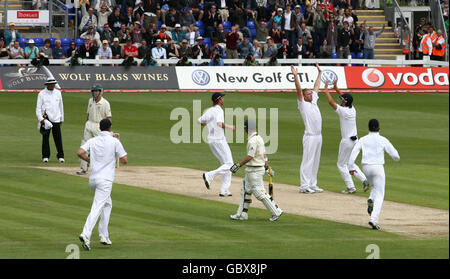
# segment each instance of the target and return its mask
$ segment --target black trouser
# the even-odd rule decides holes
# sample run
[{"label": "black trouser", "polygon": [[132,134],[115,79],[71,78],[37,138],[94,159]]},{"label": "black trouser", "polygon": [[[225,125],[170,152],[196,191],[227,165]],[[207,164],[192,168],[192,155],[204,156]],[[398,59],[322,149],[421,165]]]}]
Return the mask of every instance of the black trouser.
[{"label": "black trouser", "polygon": [[[61,130],[60,123],[53,123],[52,121],[53,126],[51,130],[56,147],[57,151],[57,158],[64,158],[64,154],[62,142]],[[42,149],[42,158],[49,158],[50,156],[50,147],[49,142],[50,132],[43,134]]]}]

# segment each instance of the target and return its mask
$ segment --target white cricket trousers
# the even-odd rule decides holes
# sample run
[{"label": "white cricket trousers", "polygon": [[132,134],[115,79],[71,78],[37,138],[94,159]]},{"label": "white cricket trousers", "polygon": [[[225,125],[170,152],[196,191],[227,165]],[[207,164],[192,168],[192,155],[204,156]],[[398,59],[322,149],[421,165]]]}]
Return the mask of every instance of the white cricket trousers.
[{"label": "white cricket trousers", "polygon": [[366,181],[366,176],[355,163],[352,167],[348,165],[349,159],[354,146],[358,141],[358,140],[353,141],[349,138],[342,138],[339,147],[338,159],[337,164],[338,169],[346,185],[347,189],[354,189],[355,187],[352,177],[349,172],[349,170],[356,170],[355,177],[362,182]]},{"label": "white cricket trousers", "polygon": [[319,167],[321,151],[322,141],[322,135],[306,135],[306,133],[303,137],[303,150],[302,161],[300,167],[300,189],[304,189],[317,186],[317,176]]},{"label": "white cricket trousers", "polygon": [[[82,139],[81,145],[82,145],[90,139],[94,137],[98,136],[99,132],[100,132],[99,123],[94,122],[90,121],[87,121],[85,125],[83,140]],[[84,161],[85,160],[80,159],[80,168],[87,172],[88,170],[88,162]]]},{"label": "white cricket trousers", "polygon": [[383,165],[363,165],[363,170],[369,181],[372,186],[372,189],[370,193],[369,199],[372,199],[374,203],[373,210],[370,217],[370,221],[378,224],[379,217],[384,199],[385,189],[385,174]]},{"label": "white cricket trousers", "polygon": [[112,203],[111,196],[112,186],[113,182],[108,180],[100,179],[94,179],[89,181],[91,189],[94,193],[94,198],[91,209],[83,229],[83,235],[90,239],[92,232],[99,217],[100,219],[98,228],[99,232],[99,236],[109,237],[108,226],[110,218],[112,207]]},{"label": "white cricket trousers", "polygon": [[277,207],[274,201],[270,200],[270,196],[266,192],[264,185],[263,177],[265,173],[264,167],[247,167],[242,189],[241,190],[241,199],[237,213],[239,215],[244,211],[248,210],[251,202],[251,195],[253,194],[259,200],[260,200],[271,214],[273,216],[280,214],[281,209]]},{"label": "white cricket trousers", "polygon": [[230,169],[234,165],[231,151],[226,140],[221,140],[217,141],[210,141],[209,145],[212,152],[222,165],[216,169],[206,173],[207,177],[213,180],[216,176],[222,176],[222,180],[220,192],[224,193],[228,192],[230,186],[231,180],[232,175]]}]

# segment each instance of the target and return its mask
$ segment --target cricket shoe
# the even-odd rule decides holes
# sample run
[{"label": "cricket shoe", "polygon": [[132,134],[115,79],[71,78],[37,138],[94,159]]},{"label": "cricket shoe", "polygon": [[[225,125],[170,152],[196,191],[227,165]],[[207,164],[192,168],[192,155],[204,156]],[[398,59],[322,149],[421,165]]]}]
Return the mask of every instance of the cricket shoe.
[{"label": "cricket shoe", "polygon": [[219,196],[222,197],[227,197],[232,196],[232,193],[228,191],[224,193],[220,193]]},{"label": "cricket shoe", "polygon": [[78,175],[83,175],[87,173],[88,172],[82,169],[79,170],[75,173]]},{"label": "cricket shoe", "polygon": [[312,194],[316,192],[312,189],[310,188],[304,188],[303,190],[301,187],[299,192],[301,193],[308,194]]},{"label": "cricket shoe", "polygon": [[248,213],[244,212],[240,213],[242,214],[238,214],[230,215],[230,218],[234,220],[248,220]]},{"label": "cricket shoe", "polygon": [[47,158],[43,158],[42,161],[44,163],[48,163],[49,159]]},{"label": "cricket shoe", "polygon": [[368,180],[365,180],[363,183],[363,189],[365,193],[370,187],[370,184]]},{"label": "cricket shoe", "polygon": [[112,243],[108,237],[100,236],[100,243],[104,245],[112,245]]},{"label": "cricket shoe", "polygon": [[80,240],[82,244],[82,248],[88,251],[91,249],[90,246],[90,241],[87,237],[82,234],[79,236],[79,240]]},{"label": "cricket shoe", "polygon": [[344,190],[340,193],[347,194],[353,194],[357,192],[356,188],[354,188],[348,189],[348,188]]},{"label": "cricket shoe", "polygon": [[323,193],[321,192],[325,191],[317,186],[313,186],[315,187],[310,187],[314,192],[319,193]]},{"label": "cricket shoe", "polygon": [[273,222],[278,220],[281,215],[283,214],[283,210],[279,209],[280,212],[279,215],[275,215],[270,218],[269,217],[269,221]]},{"label": "cricket shoe", "polygon": [[372,221],[369,221],[369,225],[371,226],[373,230],[381,230],[381,227],[376,223]]},{"label": "cricket shoe", "polygon": [[211,183],[207,178],[207,174],[205,173],[204,172],[202,176],[205,184],[205,185],[208,190],[210,189],[210,183]]},{"label": "cricket shoe", "polygon": [[372,213],[374,204],[372,199],[368,199],[367,204],[368,206],[367,211],[370,216],[371,214]]},{"label": "cricket shoe", "polygon": [[59,163],[64,163],[65,162],[64,158],[60,158],[58,159]]}]

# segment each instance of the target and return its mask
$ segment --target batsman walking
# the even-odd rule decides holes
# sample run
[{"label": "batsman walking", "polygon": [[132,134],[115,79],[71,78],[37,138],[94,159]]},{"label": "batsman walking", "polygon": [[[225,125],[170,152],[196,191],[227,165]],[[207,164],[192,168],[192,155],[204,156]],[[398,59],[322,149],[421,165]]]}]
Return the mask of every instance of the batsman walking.
[{"label": "batsman walking", "polygon": [[[94,194],[94,198],[90,212],[88,216],[82,232],[79,238],[82,243],[82,247],[86,250],[90,250],[90,240],[93,229],[99,217],[100,219],[98,228],[101,243],[105,245],[111,245],[112,243],[109,238],[108,226],[112,207],[111,192],[115,174],[116,158],[117,156],[124,165],[128,162],[127,154],[120,141],[112,136],[111,127],[111,121],[107,118],[100,121],[100,132],[98,136],[90,139],[84,144],[80,148],[77,153],[79,158],[91,163],[91,173],[89,179],[89,184]],[[89,151],[90,156],[86,155]]]},{"label": "batsman walking", "polygon": [[364,193],[369,189],[370,184],[364,174],[357,165],[349,165],[349,158],[353,148],[358,141],[356,121],[356,110],[353,104],[353,98],[351,94],[347,93],[343,94],[337,87],[337,80],[335,80],[333,85],[336,92],[338,93],[341,104],[339,105],[334,101],[329,92],[328,87],[328,81],[325,82],[325,87],[324,91],[326,95],[329,105],[335,110],[339,117],[340,121],[341,136],[342,138],[339,145],[339,149],[337,166],[342,177],[346,185],[346,189],[341,192],[345,194],[352,194],[357,192],[352,177],[349,172],[349,169],[355,170],[353,175],[363,183]]},{"label": "batsman walking", "polygon": [[[92,98],[89,99],[87,113],[87,120],[85,124],[84,135],[81,145],[82,145],[90,139],[97,136],[100,131],[99,124],[101,120],[107,118],[111,121],[112,117],[110,105],[108,101],[103,97],[103,87],[99,84],[94,84],[91,89]],[[79,175],[83,175],[87,173],[88,169],[88,162],[81,159],[80,162],[80,170],[76,172]]]},{"label": "batsman walking", "polygon": [[[252,119],[245,121],[244,126],[245,131],[248,133],[247,154],[245,158],[239,163],[233,165],[230,169],[231,173],[236,173],[240,167],[246,165],[246,172],[241,191],[241,200],[236,214],[230,216],[231,219],[236,220],[248,220],[248,211],[250,204],[252,201],[251,196],[253,195],[264,204],[264,206],[268,209],[272,216],[268,221],[276,221],[281,216],[283,212],[265,191],[263,177],[265,173],[269,168],[267,155],[265,149],[263,138],[257,133],[256,124]],[[267,174],[272,175],[272,172]]]}]

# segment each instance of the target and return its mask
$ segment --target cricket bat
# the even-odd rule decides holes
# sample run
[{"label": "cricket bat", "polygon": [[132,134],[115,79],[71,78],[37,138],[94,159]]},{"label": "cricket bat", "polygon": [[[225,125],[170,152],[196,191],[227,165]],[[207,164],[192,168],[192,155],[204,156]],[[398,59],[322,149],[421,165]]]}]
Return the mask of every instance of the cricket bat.
[{"label": "cricket bat", "polygon": [[270,197],[271,201],[273,201],[273,181],[272,170],[270,166],[269,167],[269,183],[268,190]]}]

